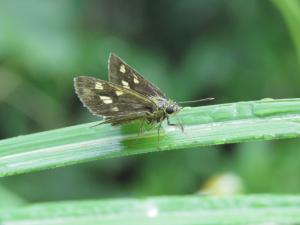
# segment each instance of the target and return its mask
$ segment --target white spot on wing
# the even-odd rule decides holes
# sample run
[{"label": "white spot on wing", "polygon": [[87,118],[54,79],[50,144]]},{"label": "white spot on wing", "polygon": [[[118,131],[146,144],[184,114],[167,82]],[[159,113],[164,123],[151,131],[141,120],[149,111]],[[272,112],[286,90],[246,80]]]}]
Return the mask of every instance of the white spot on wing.
[{"label": "white spot on wing", "polygon": [[113,102],[111,98],[107,96],[99,96],[101,100],[102,100],[104,104],[111,104]]},{"label": "white spot on wing", "polygon": [[133,78],[133,80],[135,84],[138,84],[139,82],[139,80],[136,74],[133,73],[134,80]]},{"label": "white spot on wing", "polygon": [[113,106],[112,111],[116,111],[115,112],[119,111],[119,108],[118,107],[114,107]]},{"label": "white spot on wing", "polygon": [[103,100],[112,99],[110,97],[106,96],[99,96],[101,100]]},{"label": "white spot on wing", "polygon": [[117,91],[115,92],[117,96],[119,96],[123,94],[123,92],[121,91]]},{"label": "white spot on wing", "polygon": [[103,90],[103,85],[101,83],[97,82],[95,85],[95,89]]},{"label": "white spot on wing", "polygon": [[123,88],[124,87],[129,89],[130,87],[129,88],[129,83],[123,80],[122,81]]},{"label": "white spot on wing", "polygon": [[107,99],[102,101],[106,104],[111,104],[112,102],[112,100],[111,99]]},{"label": "white spot on wing", "polygon": [[84,96],[85,94],[87,96],[92,94],[92,91],[89,89],[85,89],[87,88],[83,89]]},{"label": "white spot on wing", "polygon": [[120,67],[120,72],[124,74],[126,72],[125,65],[122,64]]}]

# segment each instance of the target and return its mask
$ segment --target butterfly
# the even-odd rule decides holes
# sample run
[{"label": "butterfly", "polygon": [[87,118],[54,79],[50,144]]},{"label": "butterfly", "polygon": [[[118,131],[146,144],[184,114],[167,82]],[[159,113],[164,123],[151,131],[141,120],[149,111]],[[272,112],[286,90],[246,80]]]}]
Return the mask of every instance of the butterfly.
[{"label": "butterfly", "polygon": [[157,125],[158,131],[158,141],[162,123],[166,118],[168,125],[177,125],[183,130],[181,123],[173,124],[170,122],[169,117],[178,113],[182,108],[175,101],[168,99],[166,95],[160,89],[144,78],[134,69],[116,55],[111,53],[108,61],[109,81],[102,80],[87,76],[81,76],[74,78],[74,82],[75,92],[85,107],[93,114],[97,116],[101,116],[105,119],[101,124],[107,123],[113,125],[119,125],[135,121],[141,121],[141,131],[142,133],[145,122],[151,125]]}]

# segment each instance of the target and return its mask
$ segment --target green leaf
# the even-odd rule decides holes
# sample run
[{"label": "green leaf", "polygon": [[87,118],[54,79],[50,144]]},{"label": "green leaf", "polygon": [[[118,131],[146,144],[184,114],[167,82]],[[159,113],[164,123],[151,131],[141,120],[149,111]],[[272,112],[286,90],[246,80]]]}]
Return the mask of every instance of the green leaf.
[{"label": "green leaf", "polygon": [[70,224],[74,225],[79,224],[103,224],[107,225],[112,224],[128,224],[132,225],[137,224],[170,224],[174,225],[203,224],[228,224],[232,225],[245,224],[296,224],[300,223],[300,196],[282,196],[262,195],[227,197],[210,197],[200,196],[168,197],[157,197],[141,199],[92,200],[90,201],[78,201],[54,203],[47,203],[32,205],[17,209],[0,212],[0,218],[1,224],[16,224],[20,225],[25,224]]},{"label": "green leaf", "polygon": [[287,1],[277,0],[273,0],[273,1],[278,8],[282,14],[289,29],[297,51],[299,60],[300,60],[300,28],[299,30],[300,24],[300,1],[298,0],[291,0]]},{"label": "green leaf", "polygon": [[[126,126],[120,127],[113,127],[109,125],[104,125],[93,127],[96,123],[91,123],[54,130],[12,138],[0,141],[0,176],[4,176],[51,168],[104,158],[119,157],[136,154],[166,150],[183,149],[202,146],[241,142],[257,140],[269,140],[273,139],[299,137],[300,133],[300,99],[286,99],[280,100],[264,99],[264,100],[198,107],[193,108],[187,107],[177,116],[186,128],[183,134],[179,128],[165,125],[161,133],[159,147],[157,140],[157,132],[155,129],[138,136],[139,127]],[[173,123],[177,119],[173,117]]]}]

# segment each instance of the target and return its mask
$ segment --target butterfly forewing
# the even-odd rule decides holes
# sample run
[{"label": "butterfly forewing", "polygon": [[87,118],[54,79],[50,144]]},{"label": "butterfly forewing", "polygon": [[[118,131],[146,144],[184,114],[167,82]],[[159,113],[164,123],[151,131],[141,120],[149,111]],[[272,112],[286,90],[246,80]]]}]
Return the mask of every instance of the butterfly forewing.
[{"label": "butterfly forewing", "polygon": [[118,124],[129,121],[144,117],[148,113],[154,112],[156,106],[154,102],[150,99],[146,98],[140,94],[116,84],[91,77],[81,76],[74,79],[74,83],[76,92],[83,104],[94,114],[100,116],[104,116],[107,122],[114,124]]},{"label": "butterfly forewing", "polygon": [[115,54],[111,53],[109,59],[108,65],[109,75],[109,80],[113,83],[117,84],[124,87],[124,88],[131,89],[145,96],[152,96],[166,98],[165,94],[150,82],[145,79],[136,71],[127,64],[117,56]]}]

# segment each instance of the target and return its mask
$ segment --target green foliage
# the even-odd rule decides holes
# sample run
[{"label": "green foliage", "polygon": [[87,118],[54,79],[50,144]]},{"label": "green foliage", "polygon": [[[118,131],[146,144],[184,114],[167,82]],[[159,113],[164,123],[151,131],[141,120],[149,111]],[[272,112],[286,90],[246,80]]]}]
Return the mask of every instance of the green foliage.
[{"label": "green foliage", "polygon": [[299,196],[271,196],[265,195],[258,196],[254,195],[252,196],[220,197],[190,196],[180,197],[162,197],[139,199],[134,200],[130,199],[106,200],[80,201],[37,204],[17,210],[12,210],[0,213],[0,218],[3,224],[41,224],[93,224],[171,224],[182,224],[186,225],[199,224],[229,224],[233,225],[252,224],[265,224],[269,223],[280,224],[296,224],[300,222],[300,200]]},{"label": "green foliage", "polygon": [[289,29],[293,40],[295,44],[298,55],[299,61],[300,59],[300,28],[299,30],[300,22],[300,13],[299,15],[300,9],[300,1],[298,0],[284,1],[277,0],[273,0],[273,1],[278,7],[287,23]]},{"label": "green foliage", "polygon": [[[87,223],[96,218],[93,209],[106,208],[105,217],[111,224],[120,220],[131,224],[145,222],[150,223],[183,222],[175,216],[183,216],[187,224],[201,221],[219,224],[223,222],[233,224],[246,219],[253,223],[273,222],[278,224],[299,223],[299,196],[274,196],[275,193],[300,194],[299,139],[286,139],[299,136],[299,98],[300,20],[300,0],[246,1],[170,1],[90,1],[24,1],[2,0],[0,4],[0,125],[0,186],[0,222],[13,223],[52,222],[55,215],[64,222],[83,221]],[[159,150],[156,145],[156,130],[137,137],[138,126],[113,127],[107,126],[89,128],[97,121],[82,106],[74,94],[72,83],[73,77],[80,75],[89,75],[107,80],[107,58],[109,52],[115,52],[147,78],[161,88],[172,99],[179,101],[199,99],[205,97],[216,97],[215,105],[185,109],[179,116],[187,130],[183,134],[177,128],[164,126]],[[133,204],[139,206],[147,201],[119,198],[158,195],[184,195],[202,191],[223,174],[230,174],[239,179],[243,193],[271,193],[264,197],[259,195],[224,199],[189,197],[175,197],[149,198],[159,205],[166,201],[165,215],[148,221],[126,212]],[[104,201],[31,204],[35,202],[98,198],[114,197],[119,199]],[[248,101],[267,97],[283,100]],[[77,163],[104,158],[108,159],[82,164]],[[32,173],[30,172],[54,167],[60,168]],[[17,210],[13,209],[26,203],[30,204]],[[109,217],[116,208],[117,217]],[[156,154],[139,154],[155,150]],[[6,175],[25,173],[14,177]],[[193,148],[189,151],[174,150]],[[222,205],[218,208],[210,202]],[[223,102],[237,102],[230,105]]]}]

